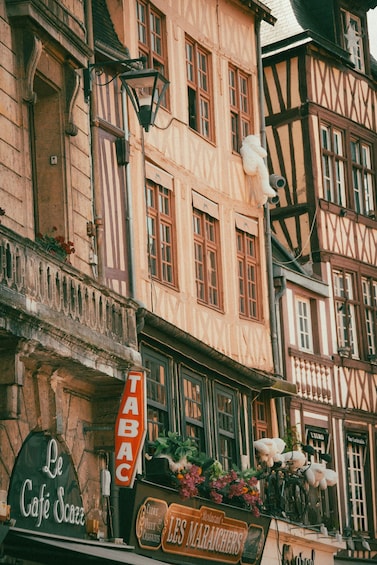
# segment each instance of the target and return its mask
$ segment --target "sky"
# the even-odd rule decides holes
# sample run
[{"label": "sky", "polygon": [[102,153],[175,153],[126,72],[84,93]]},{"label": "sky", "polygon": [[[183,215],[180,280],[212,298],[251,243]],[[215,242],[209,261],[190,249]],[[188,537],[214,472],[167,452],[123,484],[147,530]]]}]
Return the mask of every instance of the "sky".
[{"label": "sky", "polygon": [[377,61],[377,8],[368,11],[368,26],[370,45],[370,49],[373,56]]}]

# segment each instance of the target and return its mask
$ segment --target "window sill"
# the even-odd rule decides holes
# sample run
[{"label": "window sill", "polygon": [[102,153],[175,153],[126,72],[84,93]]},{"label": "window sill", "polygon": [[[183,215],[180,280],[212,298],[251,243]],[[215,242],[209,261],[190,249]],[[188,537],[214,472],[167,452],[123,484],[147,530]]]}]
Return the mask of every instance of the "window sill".
[{"label": "window sill", "polygon": [[303,351],[293,347],[289,347],[288,352],[289,356],[294,357],[299,357],[306,360],[320,364],[325,365],[331,366],[334,364],[333,357],[323,355],[319,353],[310,353],[306,351]]},{"label": "window sill", "polygon": [[324,199],[319,199],[319,204],[321,209],[337,215],[341,217],[347,217],[347,219],[351,220],[358,223],[366,225],[366,226],[376,228],[377,216],[377,210],[375,216],[364,216],[366,215],[356,213],[353,209],[346,208],[332,202],[328,201]]}]

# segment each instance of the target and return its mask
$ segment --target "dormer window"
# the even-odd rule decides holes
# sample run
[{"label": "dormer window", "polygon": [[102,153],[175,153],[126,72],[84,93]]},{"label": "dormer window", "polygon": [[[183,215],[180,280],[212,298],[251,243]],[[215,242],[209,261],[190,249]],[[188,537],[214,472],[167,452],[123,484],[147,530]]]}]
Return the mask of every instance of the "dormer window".
[{"label": "dormer window", "polygon": [[344,10],[341,11],[342,20],[342,27],[344,42],[344,47],[350,54],[351,61],[354,63],[356,69],[363,72],[365,70],[363,46],[363,35],[361,22],[360,18],[349,12]]}]

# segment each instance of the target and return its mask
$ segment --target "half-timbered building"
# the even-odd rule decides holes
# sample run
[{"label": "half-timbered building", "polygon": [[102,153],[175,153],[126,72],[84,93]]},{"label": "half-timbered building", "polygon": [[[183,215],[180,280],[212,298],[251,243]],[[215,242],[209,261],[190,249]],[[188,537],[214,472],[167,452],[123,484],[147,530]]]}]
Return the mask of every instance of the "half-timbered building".
[{"label": "half-timbered building", "polygon": [[[241,154],[243,139],[260,132],[260,21],[273,25],[275,18],[259,0],[173,2],[138,0],[126,1],[0,0],[0,116],[1,120],[0,331],[0,562],[10,563],[121,562],[133,564],[199,562],[260,563],[272,517],[254,517],[246,500],[246,509],[223,504],[217,499],[182,502],[174,488],[149,481],[140,446],[151,456],[160,435],[167,432],[189,438],[229,475],[234,464],[242,474],[253,464],[252,436],[277,435],[275,396],[295,390],[275,377],[271,349],[268,286],[265,254],[263,193],[260,180],[246,174]],[[126,78],[138,76],[142,64],[170,81],[157,116],[141,128],[125,88]],[[328,558],[333,548],[317,540],[317,546]]]},{"label": "half-timbered building", "polygon": [[298,263],[311,281],[309,285],[299,283],[297,275],[290,277],[290,285],[279,294],[282,362],[286,378],[297,385],[297,397],[291,399],[287,411],[289,424],[303,444],[311,444],[314,449],[313,460],[329,454],[338,473],[337,500],[328,500],[320,493],[317,506],[325,510],[320,520],[313,499],[308,519],[313,525],[323,521],[328,531],[340,532],[348,547],[337,555],[336,563],[348,558],[356,562],[369,561],[376,556],[376,353],[377,342],[376,309],[377,268],[376,177],[377,156],[376,111],[376,62],[369,54],[367,11],[377,6],[374,0],[356,2],[339,0],[312,3],[269,0],[265,2],[278,19],[273,29],[262,26],[265,126],[270,170],[285,176],[286,186],[279,191],[280,202],[270,208],[272,232],[292,257],[279,256],[276,264],[276,287],[281,290],[281,283],[293,263]]}]

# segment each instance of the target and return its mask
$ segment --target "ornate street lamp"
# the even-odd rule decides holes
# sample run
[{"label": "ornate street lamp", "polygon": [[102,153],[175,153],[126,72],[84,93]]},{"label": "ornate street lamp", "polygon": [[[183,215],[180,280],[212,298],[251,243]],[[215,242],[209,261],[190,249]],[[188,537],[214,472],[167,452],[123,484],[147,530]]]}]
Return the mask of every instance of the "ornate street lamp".
[{"label": "ornate street lamp", "polygon": [[[96,68],[96,74],[102,74],[98,70],[107,66],[112,65],[121,66],[127,70],[117,73],[113,78],[119,77],[136,112],[140,124],[147,133],[150,127],[154,125],[157,113],[165,94],[169,82],[158,70],[140,68],[140,63],[144,64],[146,60],[145,56],[137,59],[129,59],[121,61],[110,61],[99,63],[89,64],[87,69],[84,69],[84,94],[87,101],[92,91],[92,84],[91,71]],[[101,84],[96,83],[100,86],[106,86]]]},{"label": "ornate street lamp", "polygon": [[154,125],[157,112],[164,97],[167,88],[169,84],[168,80],[156,70],[152,69],[144,69],[136,71],[129,71],[121,74],[119,77],[129,97],[137,115],[140,124],[147,133],[150,127]]}]

